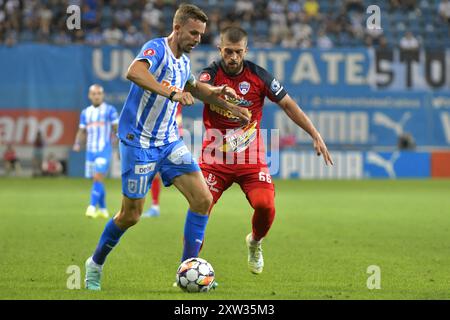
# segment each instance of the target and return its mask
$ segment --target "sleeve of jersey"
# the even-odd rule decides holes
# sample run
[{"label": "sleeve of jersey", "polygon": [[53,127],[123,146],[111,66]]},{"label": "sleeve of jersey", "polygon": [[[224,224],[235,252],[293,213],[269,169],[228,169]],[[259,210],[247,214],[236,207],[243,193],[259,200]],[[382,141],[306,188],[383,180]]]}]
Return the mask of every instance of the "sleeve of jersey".
[{"label": "sleeve of jersey", "polygon": [[118,113],[115,107],[111,106],[110,116],[110,120],[112,124],[118,124],[119,118]]},{"label": "sleeve of jersey", "polygon": [[86,121],[85,110],[83,110],[80,115],[80,117],[79,128],[82,129],[86,128]]},{"label": "sleeve of jersey", "polygon": [[157,69],[161,63],[163,58],[164,52],[164,48],[162,44],[160,44],[155,41],[149,41],[142,47],[139,53],[136,57],[135,60],[145,60],[150,64],[150,68],[149,69],[151,73],[154,73]]},{"label": "sleeve of jersey", "polygon": [[287,95],[287,92],[279,81],[263,68],[258,68],[256,71],[258,76],[264,81],[266,92],[266,96],[273,102],[278,102]]}]

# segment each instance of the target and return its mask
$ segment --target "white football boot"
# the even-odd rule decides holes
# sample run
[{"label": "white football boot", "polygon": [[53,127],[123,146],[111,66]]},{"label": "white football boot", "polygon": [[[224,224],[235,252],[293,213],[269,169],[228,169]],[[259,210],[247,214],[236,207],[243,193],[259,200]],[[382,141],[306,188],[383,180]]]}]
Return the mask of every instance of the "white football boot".
[{"label": "white football boot", "polygon": [[85,213],[86,216],[90,218],[95,218],[99,215],[97,215],[96,207],[91,205],[89,205]]},{"label": "white football boot", "polygon": [[246,238],[246,242],[248,249],[248,266],[250,271],[255,274],[259,274],[263,271],[264,263],[262,252],[262,248],[261,241],[254,241],[252,238],[252,233],[248,234]]}]

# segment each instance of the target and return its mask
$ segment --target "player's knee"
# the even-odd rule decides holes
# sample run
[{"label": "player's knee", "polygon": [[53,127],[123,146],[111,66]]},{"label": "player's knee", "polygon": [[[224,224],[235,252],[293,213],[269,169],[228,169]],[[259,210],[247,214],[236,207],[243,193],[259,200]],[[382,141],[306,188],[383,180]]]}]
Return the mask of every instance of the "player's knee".
[{"label": "player's knee", "polygon": [[191,209],[192,209],[196,212],[203,214],[207,214],[211,205],[212,205],[213,201],[213,197],[209,191],[208,189],[197,196],[191,204]]},{"label": "player's knee", "polygon": [[259,196],[253,198],[251,203],[253,208],[258,211],[274,212],[275,211],[275,207],[274,202],[272,197],[269,197]]},{"label": "player's knee", "polygon": [[139,207],[132,207],[130,208],[123,208],[116,218],[116,221],[123,227],[128,228],[137,224],[140,219],[141,213],[142,213]]}]

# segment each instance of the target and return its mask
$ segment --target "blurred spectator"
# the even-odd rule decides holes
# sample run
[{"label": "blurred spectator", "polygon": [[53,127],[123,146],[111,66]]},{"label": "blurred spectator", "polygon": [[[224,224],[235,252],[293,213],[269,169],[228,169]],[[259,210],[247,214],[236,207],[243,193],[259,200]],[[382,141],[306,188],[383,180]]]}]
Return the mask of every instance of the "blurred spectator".
[{"label": "blurred spectator", "polygon": [[61,174],[63,170],[63,169],[62,165],[60,161],[56,159],[55,155],[53,153],[49,153],[48,157],[46,159],[42,164],[42,172],[44,176],[57,176]]},{"label": "blurred spectator", "polygon": [[254,5],[252,1],[248,0],[237,0],[235,3],[235,9],[236,13],[240,16],[242,16],[247,13],[252,13],[254,10]]},{"label": "blurred spectator", "polygon": [[281,46],[285,48],[297,48],[298,46],[298,41],[296,40],[292,31],[288,31],[287,35],[285,36],[281,42]]},{"label": "blurred spectator", "polygon": [[279,44],[281,41],[283,36],[287,31],[287,18],[285,12],[284,6],[281,0],[274,0],[269,3],[268,8],[270,24],[270,28],[269,32],[270,36],[270,40],[272,44]]},{"label": "blurred spectator", "polygon": [[42,175],[43,150],[44,146],[44,142],[41,131],[38,131],[36,138],[33,144],[33,149],[32,170],[32,175],[33,177]]},{"label": "blurred spectator", "polygon": [[346,11],[348,12],[355,11],[363,13],[365,10],[364,5],[362,0],[345,0],[344,5]]},{"label": "blurred spectator", "polygon": [[50,38],[50,31],[51,21],[53,16],[53,12],[45,5],[41,5],[38,15],[39,17],[39,37],[40,41],[44,41],[47,42]]},{"label": "blurred spectator", "polygon": [[113,23],[114,24],[110,27],[106,28],[103,32],[103,37],[106,44],[113,45],[117,45],[122,41],[123,37],[123,32]]},{"label": "blurred spectator", "polygon": [[416,7],[416,0],[390,0],[390,9],[391,11],[400,10],[407,10],[405,11],[414,10]]},{"label": "blurred spectator", "polygon": [[130,9],[128,9],[124,4],[123,6],[119,6],[119,7],[114,13],[114,21],[117,26],[122,29],[124,29],[128,27],[130,23],[132,17],[132,13]]},{"label": "blurred spectator", "polygon": [[404,36],[400,39],[400,43],[399,45],[402,50],[409,51],[414,51],[419,49],[420,45],[418,39],[414,37],[414,36],[411,31],[407,31]]},{"label": "blurred spectator", "polygon": [[65,29],[66,28],[61,28],[58,32],[58,34],[54,35],[52,40],[54,41],[52,42],[58,45],[66,45],[72,43],[71,38],[67,33]]},{"label": "blurred spectator", "polygon": [[127,30],[127,31],[124,36],[123,41],[124,45],[132,47],[141,46],[146,40],[141,32],[138,32],[136,27],[132,25],[130,25]]},{"label": "blurred spectator", "polygon": [[7,147],[3,155],[4,165],[5,169],[5,173],[8,177],[14,169],[15,174],[20,174],[21,170],[21,168],[20,163],[15,150],[12,145],[13,144],[7,144]]},{"label": "blurred spectator", "polygon": [[439,3],[438,10],[439,16],[445,21],[450,24],[450,1],[448,0],[443,0]]},{"label": "blurred spectator", "polygon": [[382,35],[379,39],[378,45],[378,49],[381,50],[389,50],[390,48],[389,49],[389,44],[387,38],[383,36]]},{"label": "blurred spectator", "polygon": [[312,43],[311,40],[312,34],[313,36],[313,31],[312,27],[308,24],[304,15],[300,14],[298,20],[292,25],[291,29],[294,35],[294,36],[300,47],[305,48],[311,47]]},{"label": "blurred spectator", "polygon": [[325,30],[321,29],[318,34],[317,43],[317,47],[321,49],[329,49],[333,47],[333,43],[326,33]]},{"label": "blurred spectator", "polygon": [[162,10],[161,10],[151,2],[149,2],[145,5],[145,9],[142,13],[142,26],[144,33],[154,33],[154,30],[155,31],[159,32],[162,26],[162,20],[163,14]]},{"label": "blurred spectator", "polygon": [[[370,42],[377,46],[383,34],[389,35],[403,33],[411,22],[421,27],[415,32],[419,40],[430,32],[437,36],[424,44],[432,46],[434,39],[448,39],[450,29],[440,27],[429,10],[434,10],[443,21],[450,23],[450,0],[421,0],[419,7],[417,0],[393,0],[385,1],[389,6],[389,13],[383,6],[382,16],[383,30],[366,30],[365,23],[366,15],[365,10],[368,4],[367,0],[237,0],[233,2],[229,0],[203,0],[194,3],[203,4],[210,19],[202,44],[216,44],[220,28],[231,25],[239,25],[249,32],[249,45],[268,47],[278,45],[292,47],[295,39],[300,47],[310,47],[313,40],[318,44],[319,29],[323,29],[334,46],[361,46]],[[143,41],[156,37],[168,35],[171,31],[173,13],[179,1],[166,0],[23,0],[0,0],[0,44],[11,46],[21,42],[51,42],[57,44],[77,43],[97,46],[105,43],[114,45],[139,46]],[[79,5],[82,9],[82,31],[68,31],[66,27],[66,9],[69,4]],[[303,24],[309,25],[313,33],[305,38],[309,28],[303,29]],[[298,35],[299,24],[302,31],[303,35]],[[329,46],[329,41],[325,40],[325,47]],[[303,17],[303,22],[298,21]]]},{"label": "blurred spectator", "polygon": [[350,24],[349,28],[351,33],[354,37],[358,39],[362,39],[364,35],[365,29],[366,31],[365,24],[365,17],[363,13],[359,11],[352,11],[347,15],[349,16]]},{"label": "blurred spectator", "polygon": [[87,44],[93,46],[99,46],[103,44],[104,38],[103,40],[103,35],[101,32],[99,27],[95,27],[90,31],[87,32],[86,37],[85,39]]},{"label": "blurred spectator", "polygon": [[100,18],[98,13],[95,8],[86,3],[86,4],[83,5],[82,10],[82,16],[81,14],[83,26],[84,27],[88,28],[86,29],[91,29],[97,26],[98,26]]},{"label": "blurred spectator", "polygon": [[318,19],[320,18],[319,9],[320,8],[319,3],[315,0],[305,0],[303,8],[304,11],[308,20],[311,19]]}]

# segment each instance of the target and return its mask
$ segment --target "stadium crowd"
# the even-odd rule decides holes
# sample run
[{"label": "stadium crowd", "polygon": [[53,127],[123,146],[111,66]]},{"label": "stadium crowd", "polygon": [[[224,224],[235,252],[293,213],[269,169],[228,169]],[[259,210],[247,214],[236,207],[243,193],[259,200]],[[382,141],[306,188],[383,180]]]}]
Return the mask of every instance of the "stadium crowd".
[{"label": "stadium crowd", "polygon": [[[339,46],[364,46],[389,47],[400,46],[402,42],[408,45],[431,47],[450,47],[450,0],[387,0],[375,1],[381,8],[381,30],[370,30],[366,28],[367,8],[373,1],[367,0],[198,0],[187,1],[197,5],[207,12],[210,20],[202,43],[217,44],[219,30],[228,25],[237,24],[249,31],[251,46],[268,47],[278,45],[289,48],[305,48],[312,47],[327,48]],[[0,44],[11,46],[20,43],[28,42],[49,43],[60,45],[78,43],[96,46],[106,44],[113,45],[140,46],[147,40],[160,35],[166,35],[170,33],[172,22],[170,18],[180,1],[166,0],[0,0]],[[81,30],[67,30],[66,22],[68,15],[66,11],[69,5],[78,5],[81,10]]]}]

